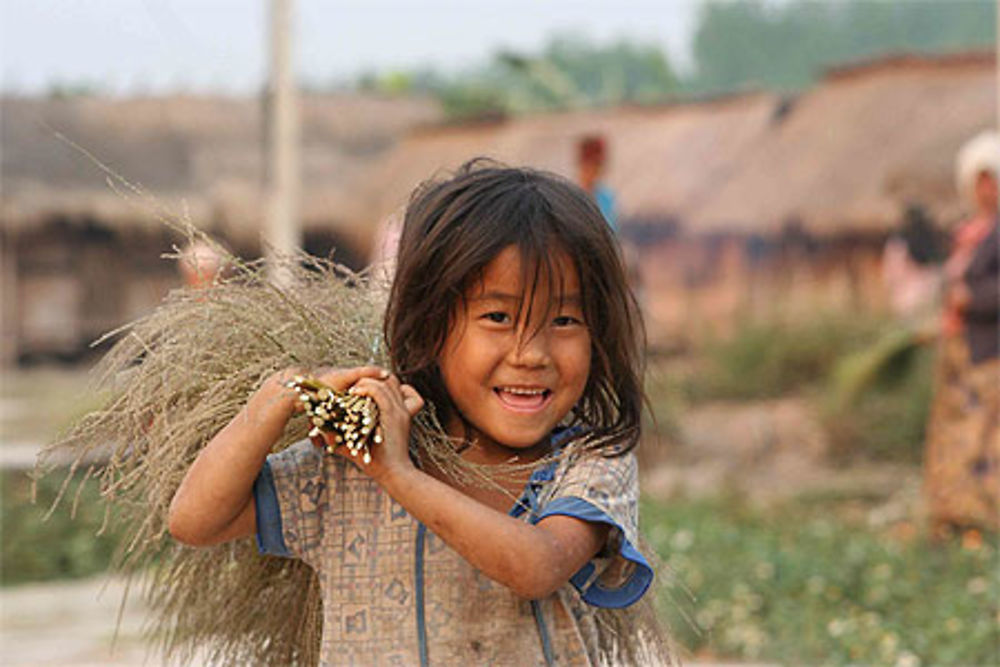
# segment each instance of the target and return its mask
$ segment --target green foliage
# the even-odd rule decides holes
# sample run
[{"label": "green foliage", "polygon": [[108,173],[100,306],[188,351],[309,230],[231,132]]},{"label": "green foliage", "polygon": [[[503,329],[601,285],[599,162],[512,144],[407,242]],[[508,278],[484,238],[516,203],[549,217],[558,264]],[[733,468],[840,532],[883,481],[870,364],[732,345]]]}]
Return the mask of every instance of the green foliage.
[{"label": "green foliage", "polygon": [[641,104],[662,101],[678,90],[678,80],[662,51],[654,46],[622,41],[600,45],[582,36],[562,35],[553,38],[547,47],[534,55],[499,51],[489,62],[450,76],[428,69],[382,74],[366,73],[355,82],[356,87],[362,90],[395,93],[416,92],[435,95],[441,102],[447,115],[454,119],[474,118],[524,112],[633,103]]},{"label": "green foliage", "polygon": [[[708,342],[700,352],[693,369],[684,372],[669,400],[668,414],[678,414],[677,394],[695,402],[713,400],[762,400],[793,394],[804,394],[817,408],[830,441],[830,454],[841,460],[857,457],[878,460],[912,463],[920,462],[933,390],[933,349],[913,334],[879,318],[851,317],[841,314],[791,322],[773,321],[747,324],[731,337]],[[663,403],[667,399],[658,395],[653,398]]]},{"label": "green foliage", "polygon": [[707,342],[702,351],[703,367],[688,378],[686,390],[692,400],[724,399],[741,400],[772,398],[796,391],[821,387],[840,358],[846,353],[860,348],[877,338],[880,322],[839,314],[827,314],[789,322],[776,321],[754,322],[743,325],[734,336]]},{"label": "green foliage", "polygon": [[661,101],[677,88],[678,80],[662,52],[657,47],[621,41],[603,46],[598,45],[578,36],[566,35],[556,37],[538,58],[522,70],[525,74],[545,81],[538,68],[547,67],[560,73],[564,80],[563,86],[551,84],[547,87],[555,93],[554,102],[575,101],[582,106],[613,105],[626,102],[645,103]]},{"label": "green foliage", "polygon": [[57,82],[50,85],[47,94],[50,99],[59,100],[96,97],[106,94],[106,92],[100,84],[94,82],[82,80],[73,82]]},{"label": "green foliage", "polygon": [[[98,534],[105,518],[105,505],[100,498],[98,481],[91,478],[80,484],[78,480],[70,484],[66,496],[49,518],[44,520],[65,479],[65,471],[54,471],[38,482],[36,503],[31,502],[31,480],[25,471],[5,470],[0,475],[0,538],[0,584],[7,585],[24,582],[79,577],[107,571],[119,540],[116,523],[109,520],[108,529],[102,534]],[[76,506],[75,517],[71,509],[75,500]]]},{"label": "green foliage", "polygon": [[463,119],[559,109],[658,103],[675,99],[756,87],[789,92],[809,87],[829,66],[892,53],[935,53],[992,47],[996,39],[996,4],[991,0],[791,0],[783,3],[764,0],[708,0],[702,7],[693,42],[694,69],[690,76],[680,78],[659,46],[624,39],[601,44],[579,34],[557,34],[537,53],[498,52],[488,61],[451,75],[427,68],[405,71],[365,72],[353,83],[357,89],[388,94],[422,93],[437,96],[449,118]]},{"label": "green foliage", "polygon": [[934,352],[932,348],[915,340],[913,335],[903,331],[889,331],[880,341],[869,348],[844,357],[837,365],[829,382],[823,405],[823,422],[831,441],[831,453],[840,458],[861,454],[871,459],[918,463],[922,456],[926,423],[928,419],[933,392],[933,372]]},{"label": "green foliage", "polygon": [[750,85],[793,91],[809,85],[829,65],[894,52],[937,52],[991,47],[995,41],[996,5],[992,0],[891,0],[887,1],[851,0],[844,2],[805,0],[777,3],[754,0],[731,2],[712,0],[703,6],[693,45],[696,73],[688,88],[699,92],[728,90]]},{"label": "green foliage", "polygon": [[686,96],[712,94],[752,87],[794,92],[813,84],[826,67],[892,53],[935,53],[992,47],[996,39],[996,4],[991,0],[791,0],[783,3],[766,0],[708,0],[702,7],[693,42],[694,71],[681,80],[660,47],[627,40],[600,44],[580,34],[556,34],[538,53],[496,53],[491,60],[450,76],[431,69],[362,74],[354,84],[358,89],[393,94],[422,93],[438,96],[449,118],[458,119],[547,110],[661,102]]},{"label": "green foliage", "polygon": [[987,540],[972,550],[955,543],[933,544],[918,536],[907,541],[888,538],[844,517],[829,503],[778,507],[763,513],[736,502],[674,502],[644,504],[644,529],[656,549],[694,598],[687,603],[676,593],[660,600],[679,642],[692,652],[700,651],[736,659],[774,661],[784,664],[834,665],[861,664],[987,665],[1000,663],[998,604],[1000,600],[1000,580],[996,576],[997,548]]}]

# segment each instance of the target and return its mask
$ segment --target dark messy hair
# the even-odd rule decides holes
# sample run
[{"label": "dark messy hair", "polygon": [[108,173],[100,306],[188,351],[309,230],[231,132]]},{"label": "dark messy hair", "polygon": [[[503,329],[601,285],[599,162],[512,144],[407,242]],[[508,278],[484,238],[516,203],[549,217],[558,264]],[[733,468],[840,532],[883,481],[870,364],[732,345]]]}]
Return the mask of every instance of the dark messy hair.
[{"label": "dark messy hair", "polygon": [[642,382],[645,339],[639,311],[628,286],[620,249],[598,207],[582,189],[558,175],[528,168],[510,168],[481,158],[465,163],[450,179],[424,182],[411,196],[399,245],[396,273],[388,303],[384,327],[393,369],[435,407],[444,422],[456,411],[446,389],[437,363],[451,323],[464,302],[467,289],[481,279],[487,265],[510,245],[519,248],[526,296],[521,304],[531,304],[531,292],[543,284],[561,296],[555,257],[560,249],[568,255],[578,273],[584,316],[592,338],[591,366],[584,392],[573,412],[573,421],[589,428],[591,442],[599,443],[606,452],[618,454],[631,450],[638,442],[643,398]]}]

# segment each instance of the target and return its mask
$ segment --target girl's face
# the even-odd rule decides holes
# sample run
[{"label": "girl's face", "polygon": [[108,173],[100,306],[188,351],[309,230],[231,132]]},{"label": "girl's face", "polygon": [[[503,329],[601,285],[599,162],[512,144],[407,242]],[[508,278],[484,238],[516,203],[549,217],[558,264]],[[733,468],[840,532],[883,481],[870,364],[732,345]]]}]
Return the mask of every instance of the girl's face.
[{"label": "girl's face", "polygon": [[[554,263],[554,276],[542,277],[532,294],[522,283],[522,262],[518,248],[510,245],[486,266],[482,280],[472,285],[466,293],[466,305],[455,313],[438,362],[445,387],[458,412],[480,433],[479,446],[525,449],[543,442],[580,399],[587,384],[591,360],[591,336],[584,319],[577,272],[569,255],[559,250]],[[463,435],[461,419],[448,426],[452,435]]]}]

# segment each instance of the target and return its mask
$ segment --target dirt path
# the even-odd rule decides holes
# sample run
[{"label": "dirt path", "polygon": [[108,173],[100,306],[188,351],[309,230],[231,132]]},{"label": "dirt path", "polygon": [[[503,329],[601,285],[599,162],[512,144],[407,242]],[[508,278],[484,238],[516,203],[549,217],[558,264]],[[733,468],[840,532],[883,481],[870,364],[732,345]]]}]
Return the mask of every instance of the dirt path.
[{"label": "dirt path", "polygon": [[[147,613],[137,595],[131,596],[122,618],[118,636],[114,639],[116,620],[125,583],[120,579],[98,577],[84,580],[25,585],[0,590],[0,663],[6,667],[49,666],[72,667],[147,667],[162,664],[161,656],[151,652],[141,636]],[[728,662],[685,661],[687,667],[775,667],[770,665],[750,665]],[[187,664],[191,667],[199,667],[209,663],[199,659]]]},{"label": "dirt path", "polygon": [[140,638],[145,612],[138,600],[131,601],[124,613],[118,635],[115,640],[115,626],[122,594],[125,586],[123,580],[101,577],[83,580],[26,585],[0,589],[0,661],[4,666],[45,665],[81,666],[88,665],[154,665],[160,662],[154,655],[147,656],[147,646]]}]

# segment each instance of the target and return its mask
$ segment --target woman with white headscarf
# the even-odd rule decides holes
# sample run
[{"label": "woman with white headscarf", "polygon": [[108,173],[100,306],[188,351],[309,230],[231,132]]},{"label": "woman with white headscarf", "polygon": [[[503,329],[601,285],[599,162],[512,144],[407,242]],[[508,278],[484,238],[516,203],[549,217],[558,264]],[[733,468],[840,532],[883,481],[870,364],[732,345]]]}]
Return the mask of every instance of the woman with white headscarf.
[{"label": "woman with white headscarf", "polygon": [[956,166],[958,190],[972,213],[954,233],[951,253],[944,267],[945,289],[940,352],[933,405],[929,422],[925,466],[925,485],[934,532],[940,537],[954,530],[985,528],[994,531],[1000,529],[1000,351],[1000,237],[998,233],[998,172],[1000,168],[1000,136],[995,132],[983,132],[967,143],[959,153]]}]

